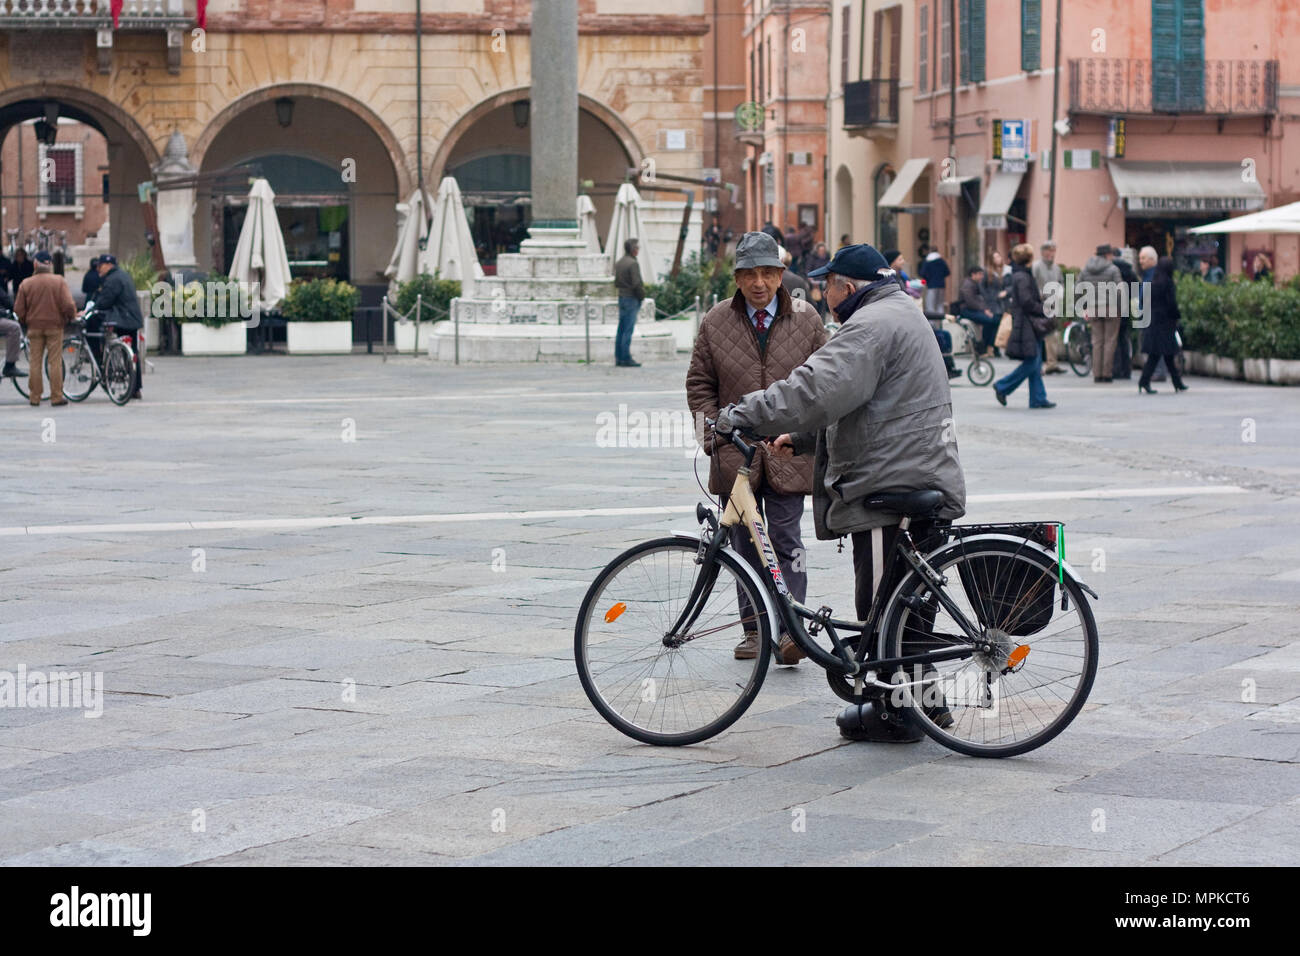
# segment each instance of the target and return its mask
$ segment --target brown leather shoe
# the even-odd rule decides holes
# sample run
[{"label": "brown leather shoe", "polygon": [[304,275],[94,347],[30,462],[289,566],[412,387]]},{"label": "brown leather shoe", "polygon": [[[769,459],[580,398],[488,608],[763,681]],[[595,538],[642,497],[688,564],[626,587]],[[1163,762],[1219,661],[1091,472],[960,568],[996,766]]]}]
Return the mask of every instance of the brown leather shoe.
[{"label": "brown leather shoe", "polygon": [[741,643],[737,645],[734,651],[734,657],[738,660],[751,660],[757,658],[759,636],[757,632],[745,632],[744,637]]},{"label": "brown leather shoe", "polygon": [[784,665],[795,665],[807,656],[800,647],[787,635],[782,635],[777,648],[777,662]]}]

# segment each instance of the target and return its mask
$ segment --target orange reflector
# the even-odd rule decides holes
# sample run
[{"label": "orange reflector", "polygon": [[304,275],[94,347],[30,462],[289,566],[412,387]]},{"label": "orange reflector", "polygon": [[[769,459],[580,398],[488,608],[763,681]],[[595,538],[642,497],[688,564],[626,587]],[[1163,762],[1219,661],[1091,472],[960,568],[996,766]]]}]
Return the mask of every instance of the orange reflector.
[{"label": "orange reflector", "polygon": [[627,610],[627,605],[623,602],[618,602],[611,607],[606,613],[604,618],[606,623],[612,623]]},{"label": "orange reflector", "polygon": [[1020,645],[1011,652],[1008,658],[1008,666],[1014,667],[1022,662],[1027,656],[1030,649],[1028,645]]}]

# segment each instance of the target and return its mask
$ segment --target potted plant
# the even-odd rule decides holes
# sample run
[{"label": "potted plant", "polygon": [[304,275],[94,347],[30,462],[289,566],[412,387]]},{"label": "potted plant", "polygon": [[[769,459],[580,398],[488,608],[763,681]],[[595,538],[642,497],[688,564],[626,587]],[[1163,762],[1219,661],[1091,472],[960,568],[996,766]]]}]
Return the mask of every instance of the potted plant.
[{"label": "potted plant", "polygon": [[181,334],[181,350],[183,355],[241,355],[245,353],[247,339],[244,320],[241,310],[238,283],[231,281],[220,283],[205,277],[193,277],[182,285],[157,284],[154,293],[154,316],[179,322]]},{"label": "potted plant", "polygon": [[359,291],[347,282],[331,278],[311,280],[298,280],[291,285],[281,307],[287,330],[287,351],[291,354],[349,354],[352,349],[352,317],[360,297]]},{"label": "potted plant", "polygon": [[160,275],[153,262],[151,253],[146,250],[122,261],[119,266],[131,279],[137,291],[137,296],[145,325],[144,334],[147,347],[157,349],[159,342],[157,327],[151,308],[152,291]]},{"label": "potted plant", "polygon": [[[399,286],[394,307],[409,319],[395,321],[393,328],[393,342],[397,351],[414,351],[419,347],[417,342],[428,343],[428,332],[434,322],[447,319],[451,300],[461,295],[461,283],[456,280],[443,280],[424,272]],[[420,307],[418,318],[414,311],[418,299]]]}]

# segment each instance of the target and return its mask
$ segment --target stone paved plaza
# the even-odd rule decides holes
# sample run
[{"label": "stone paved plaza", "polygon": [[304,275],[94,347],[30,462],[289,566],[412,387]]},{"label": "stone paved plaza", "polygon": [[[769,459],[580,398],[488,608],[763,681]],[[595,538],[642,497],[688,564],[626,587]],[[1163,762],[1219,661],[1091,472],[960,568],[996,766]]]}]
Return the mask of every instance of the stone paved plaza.
[{"label": "stone paved plaza", "polygon": [[[1300,821],[1300,391],[1192,377],[1190,393],[1138,397],[1135,382],[1098,386],[1069,374],[1046,380],[1055,411],[1028,411],[1023,387],[1003,410],[988,390],[961,383],[953,393],[971,520],[1058,519],[1067,523],[1067,557],[1100,595],[1101,668],[1087,708],[1063,735],[1035,753],[999,761],[960,757],[931,742],[896,746],[843,742],[832,720],[839,707],[818,667],[774,668],[752,710],[728,732],[700,746],[660,750],[625,739],[593,713],[576,679],[571,647],[578,603],[596,571],[629,543],[692,526],[699,490],[683,447],[605,447],[597,438],[601,413],[684,411],[685,357],[636,369],[573,366],[451,367],[419,359],[333,358],[156,359],[141,402],[117,409],[99,392],[79,407],[30,409],[6,381],[0,391],[4,492],[0,511],[0,672],[73,670],[103,675],[102,717],[71,708],[8,707],[0,711],[0,859],[9,864],[1085,864],[1297,864]],[[851,608],[851,556],[811,537],[809,602]]]}]

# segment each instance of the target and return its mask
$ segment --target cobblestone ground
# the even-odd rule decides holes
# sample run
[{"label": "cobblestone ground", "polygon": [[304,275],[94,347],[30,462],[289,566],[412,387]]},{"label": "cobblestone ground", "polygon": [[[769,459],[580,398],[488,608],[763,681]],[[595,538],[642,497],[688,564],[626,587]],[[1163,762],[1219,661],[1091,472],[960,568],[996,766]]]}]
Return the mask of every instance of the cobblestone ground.
[{"label": "cobblestone ground", "polygon": [[[593,713],[573,671],[572,634],[578,603],[595,572],[629,543],[695,525],[690,511],[701,496],[682,447],[601,447],[599,415],[682,410],[685,359],[632,370],[581,366],[459,368],[357,355],[337,358],[156,359],[143,402],[116,409],[99,392],[79,407],[30,409],[6,382],[0,392],[5,492],[0,507],[0,673],[76,670],[103,677],[102,717],[61,706],[0,708],[0,860],[10,864],[815,863],[1296,864],[1300,822],[1299,391],[1193,378],[1190,393],[1138,397],[1135,382],[1100,386],[1068,374],[1047,379],[1055,411],[1027,411],[1024,388],[1000,409],[989,390],[960,383],[953,395],[972,520],[1059,519],[1068,524],[1067,556],[1096,591],[1102,665],[1087,709],[1059,739],[1027,756],[997,761],[959,757],[928,740],[908,747],[844,742],[832,722],[838,707],[817,667],[774,668],[753,709],[727,733],[694,748],[656,749],[627,740]],[[850,608],[850,555],[812,537],[809,523],[810,601]],[[644,508],[628,516],[591,515],[600,508]]]}]

